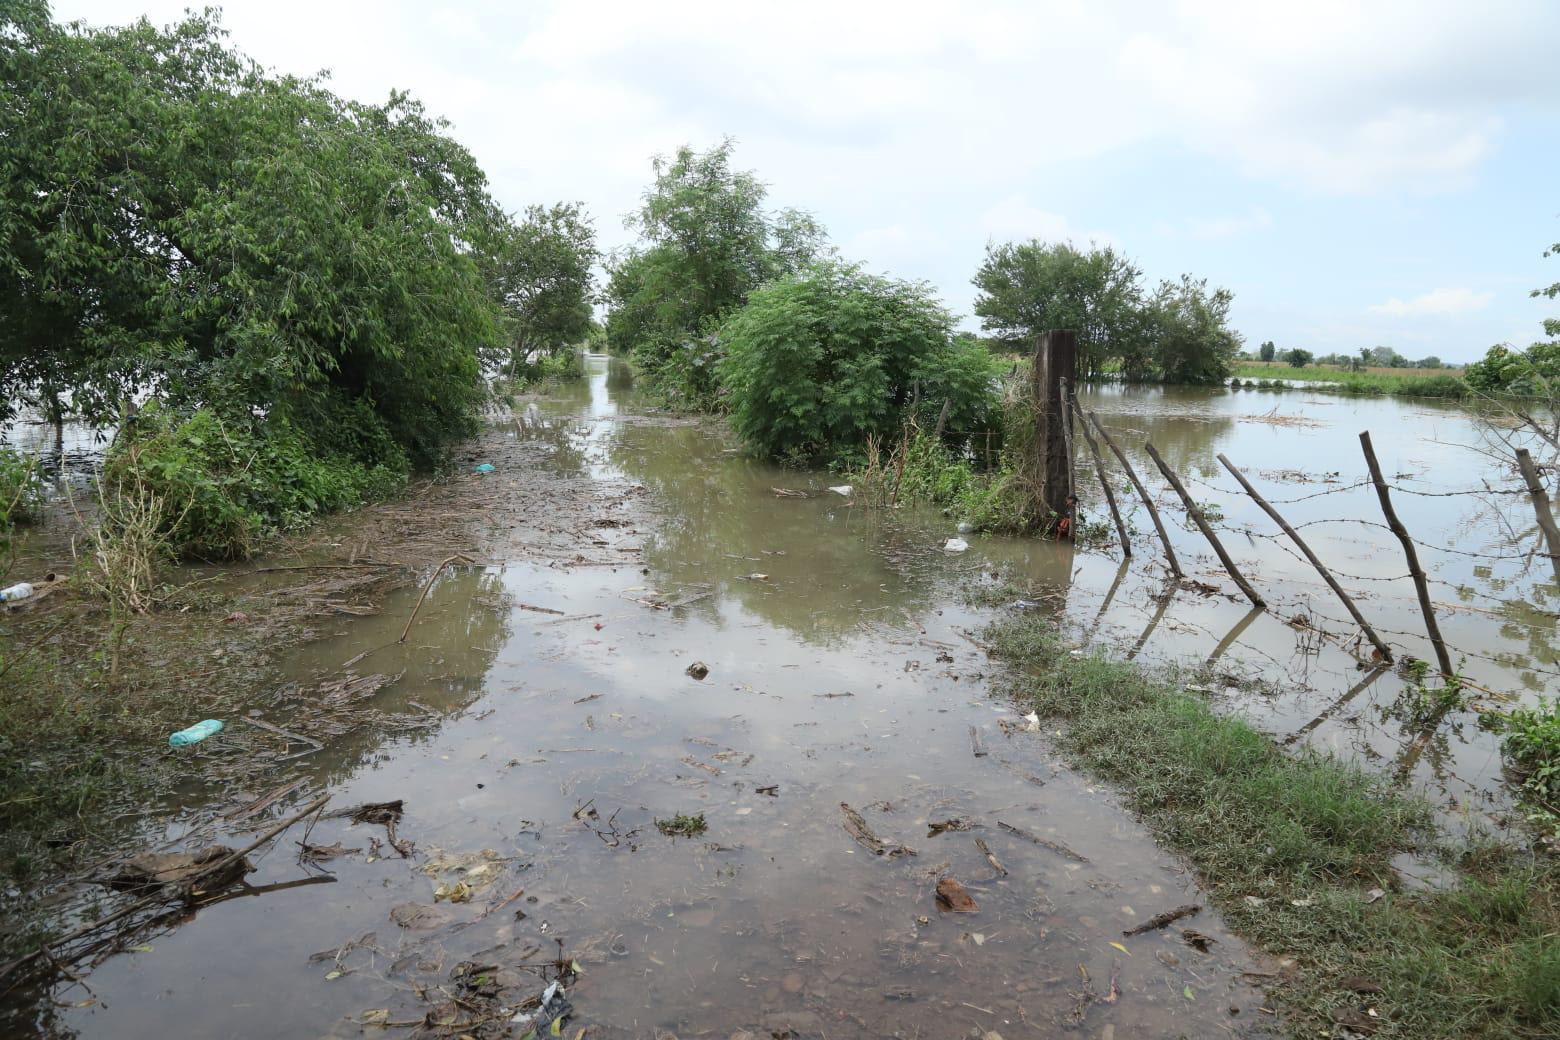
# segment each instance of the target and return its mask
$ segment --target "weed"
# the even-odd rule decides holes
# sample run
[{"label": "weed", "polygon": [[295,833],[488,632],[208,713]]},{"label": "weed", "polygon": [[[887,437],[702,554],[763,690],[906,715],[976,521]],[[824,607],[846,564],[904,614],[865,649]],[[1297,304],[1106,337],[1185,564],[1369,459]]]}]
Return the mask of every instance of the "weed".
[{"label": "weed", "polygon": [[675,837],[695,837],[703,834],[707,829],[707,822],[703,812],[693,815],[679,813],[669,819],[655,819],[655,825],[662,834]]},{"label": "weed", "polygon": [[1521,708],[1511,711],[1499,725],[1505,734],[1502,745],[1503,752],[1521,778],[1524,790],[1540,801],[1554,805],[1560,802],[1560,700],[1542,701],[1532,708]]}]

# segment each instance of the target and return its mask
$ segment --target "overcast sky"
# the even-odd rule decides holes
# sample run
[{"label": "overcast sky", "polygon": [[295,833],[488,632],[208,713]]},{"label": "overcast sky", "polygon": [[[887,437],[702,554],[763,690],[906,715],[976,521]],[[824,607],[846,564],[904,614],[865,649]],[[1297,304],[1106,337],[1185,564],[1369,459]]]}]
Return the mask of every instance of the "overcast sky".
[{"label": "overcast sky", "polygon": [[[323,0],[229,0],[222,18],[240,49],[283,73],[329,71],[336,92],[376,102],[397,87],[419,96],[477,156],[506,206],[579,199],[593,212],[604,246],[626,242],[622,221],[650,177],[650,156],[737,137],[737,160],[771,185],[770,202],[814,211],[845,255],[887,274],[930,281],[956,313],[970,313],[973,275],[988,240],[1033,237],[1109,242],[1136,259],[1153,281],[1189,271],[1235,291],[1234,322],[1251,347],[1266,339],[1323,353],[1385,343],[1409,355],[1469,361],[1494,342],[1530,343],[1560,303],[1529,299],[1531,288],[1560,280],[1560,257],[1542,260],[1543,247],[1560,240],[1560,89],[1552,70],[1560,6],[1548,0],[1371,0],[982,3],[744,3],[602,2],[498,4]],[[56,18],[114,25],[145,15],[165,25],[190,5],[179,0],[55,0]]]}]

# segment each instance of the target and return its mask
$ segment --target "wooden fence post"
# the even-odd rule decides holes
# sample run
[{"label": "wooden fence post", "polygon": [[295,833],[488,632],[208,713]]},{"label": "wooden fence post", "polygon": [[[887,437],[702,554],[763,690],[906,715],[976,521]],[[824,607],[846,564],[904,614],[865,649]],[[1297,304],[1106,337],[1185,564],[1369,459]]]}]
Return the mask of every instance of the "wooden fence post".
[{"label": "wooden fence post", "polygon": [[1145,449],[1180,498],[1188,514],[1210,544],[1223,565],[1243,594],[1257,607],[1265,608],[1265,601],[1244,578],[1179,479],[1151,443],[1145,443]]},{"label": "wooden fence post", "polygon": [[1382,476],[1368,431],[1363,431],[1359,436],[1372,481],[1389,528],[1400,542],[1406,557],[1430,640],[1436,653],[1443,676],[1450,678],[1454,674],[1446,645],[1440,631],[1431,602],[1426,575],[1420,565],[1413,541],[1396,514],[1391,502],[1388,487]]},{"label": "wooden fence post", "polygon": [[1070,400],[1071,411],[1078,416],[1079,425],[1089,449],[1095,470],[1102,489],[1119,538],[1124,557],[1131,557],[1131,547],[1126,527],[1119,511],[1113,490],[1109,483],[1097,442],[1074,396]]},{"label": "wooden fence post", "polygon": [[1538,524],[1544,535],[1557,581],[1560,584],[1560,533],[1553,515],[1548,494],[1542,483],[1537,469],[1527,449],[1520,448],[1516,450],[1517,463],[1526,484],[1535,512]]},{"label": "wooden fence post", "polygon": [[1068,475],[1070,464],[1067,454],[1066,410],[1061,388],[1064,382],[1071,382],[1075,375],[1076,357],[1076,332],[1060,330],[1042,333],[1038,339],[1032,374],[1032,389],[1036,414],[1034,465],[1033,477],[1040,490],[1040,504],[1046,515],[1040,519],[1070,518]]},{"label": "wooden fence post", "polygon": [[[1074,445],[1072,431],[1073,419],[1070,403],[1073,390],[1070,378],[1059,379],[1060,403],[1063,415],[1062,424],[1063,444],[1066,457],[1066,492],[1067,512],[1069,516],[1075,516],[1077,504],[1074,458]],[[1069,525],[1069,536],[1074,535]]]},{"label": "wooden fence post", "polygon": [[1088,419],[1122,465],[1129,479],[1148,511],[1165,552],[1169,569],[1175,578],[1180,579],[1184,576],[1165,528],[1151,497],[1142,483],[1128,459],[1098,419],[1093,411],[1086,413]]},{"label": "wooden fence post", "polygon": [[1294,528],[1258,492],[1224,454],[1220,453],[1216,457],[1234,477],[1252,500],[1269,515],[1300,550],[1342,602],[1350,614],[1385,661],[1390,663],[1393,659],[1391,650],[1364,618],[1354,601]]}]

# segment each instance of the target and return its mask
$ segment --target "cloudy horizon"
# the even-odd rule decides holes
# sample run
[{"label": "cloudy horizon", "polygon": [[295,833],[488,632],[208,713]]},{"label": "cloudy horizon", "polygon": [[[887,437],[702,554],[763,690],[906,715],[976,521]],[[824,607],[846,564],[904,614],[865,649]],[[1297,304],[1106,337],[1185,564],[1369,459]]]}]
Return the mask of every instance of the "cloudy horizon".
[{"label": "cloudy horizon", "polygon": [[[1560,35],[1560,7],[1536,2],[1259,5],[1207,0],[1160,4],[791,4],[783,10],[711,3],[544,5],[494,13],[477,4],[229,2],[221,19],[238,48],[279,73],[329,72],[336,92],[371,102],[404,88],[444,118],[489,174],[496,197],[509,209],[563,200],[585,203],[607,248],[632,240],[621,224],[651,177],[650,157],[735,137],[737,162],[769,184],[771,206],[798,206],[818,216],[845,257],[892,276],[929,281],[957,314],[971,314],[973,276],[988,241],[1034,237],[1110,243],[1140,263],[1151,282],[1189,272],[1235,292],[1232,323],[1252,348],[1264,339],[1322,354],[1388,344],[1407,356],[1473,361],[1493,342],[1532,343],[1556,305],[1529,297],[1532,288],[1560,281],[1560,259],[1541,256],[1560,236],[1560,207],[1546,178],[1555,157],[1560,94],[1547,77],[1546,50]],[[96,25],[178,20],[186,2],[59,0],[54,16]]]}]

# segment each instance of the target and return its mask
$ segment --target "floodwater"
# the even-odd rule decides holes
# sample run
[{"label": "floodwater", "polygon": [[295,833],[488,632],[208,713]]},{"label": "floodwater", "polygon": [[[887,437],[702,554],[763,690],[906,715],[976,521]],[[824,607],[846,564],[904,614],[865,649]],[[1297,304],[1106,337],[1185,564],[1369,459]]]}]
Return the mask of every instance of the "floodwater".
[{"label": "floodwater", "polygon": [[[823,489],[838,480],[745,460],[716,426],[648,415],[618,364],[589,357],[589,378],[526,410],[512,435],[544,444],[531,470],[494,479],[591,481],[616,497],[579,535],[625,564],[578,566],[517,551],[506,562],[449,571],[434,586],[405,646],[394,642],[417,597],[413,589],[299,650],[278,683],[317,681],[371,649],[356,671],[398,675],[372,702],[387,714],[422,713],[429,726],[358,730],[286,766],[306,782],[258,819],[276,821],[325,792],[334,807],[404,799],[400,856],[383,827],[325,819],[306,840],[349,850],[321,863],[300,863],[297,828],[259,859],[251,885],[283,887],[217,904],[98,966],[84,987],[62,984],[29,1030],[82,1037],[307,1037],[504,1035],[496,1009],[542,991],[552,962],[579,962],[566,1037],[712,1036],[941,1037],[964,1035],[1126,1037],[1260,1035],[1271,1021],[1243,971],[1263,968],[1211,913],[1130,939],[1122,931],[1201,895],[1183,866],[1156,848],[1110,792],[1069,771],[991,688],[992,665],[972,639],[987,616],[964,604],[963,589],[1000,572],[1085,639],[1155,662],[1205,664],[1209,696],[1271,729],[1389,770],[1467,814],[1499,810],[1497,750],[1462,708],[1430,727],[1401,703],[1413,686],[1395,674],[1367,673],[1314,629],[1348,632],[1320,579],[1283,549],[1213,460],[1223,450],[1275,501],[1335,491],[1281,507],[1293,522],[1378,517],[1364,474],[1355,435],[1370,427],[1387,473],[1403,488],[1443,492],[1514,483],[1466,448],[1477,434],[1461,413],[1388,400],[1228,391],[1100,391],[1087,401],[1125,447],[1151,440],[1225,518],[1226,543],[1274,606],[1265,616],[1222,594],[1158,597],[1165,581],[1142,514],[1129,568],[1116,552],[976,535],[961,556],[938,551],[953,525],[932,511],[871,512]],[[1416,538],[1479,556],[1427,552],[1447,636],[1480,686],[1531,698],[1553,673],[1553,580],[1546,561],[1513,559],[1531,547],[1518,496],[1399,497],[1399,511]],[[1386,531],[1352,522],[1305,528],[1372,620],[1414,654],[1430,657],[1396,546]],[[1171,525],[1187,572],[1234,593],[1193,529]],[[846,832],[845,802],[885,841],[918,854],[880,857]],[[978,912],[940,912],[933,891],[945,872],[966,885]],[[704,815],[704,834],[672,838],[655,827],[678,814]],[[470,901],[435,903],[435,889],[467,879]],[[1217,940],[1206,954],[1180,942],[1185,925]],[[928,823],[953,818],[973,826],[928,837]],[[241,845],[262,828],[236,825],[222,840]],[[998,826],[1001,822],[1074,852],[1075,858]],[[811,498],[776,497],[774,487],[810,490]],[[228,753],[215,741],[191,760]],[[496,984],[474,996],[473,975]],[[1303,611],[1310,631],[1284,623]]]}]

